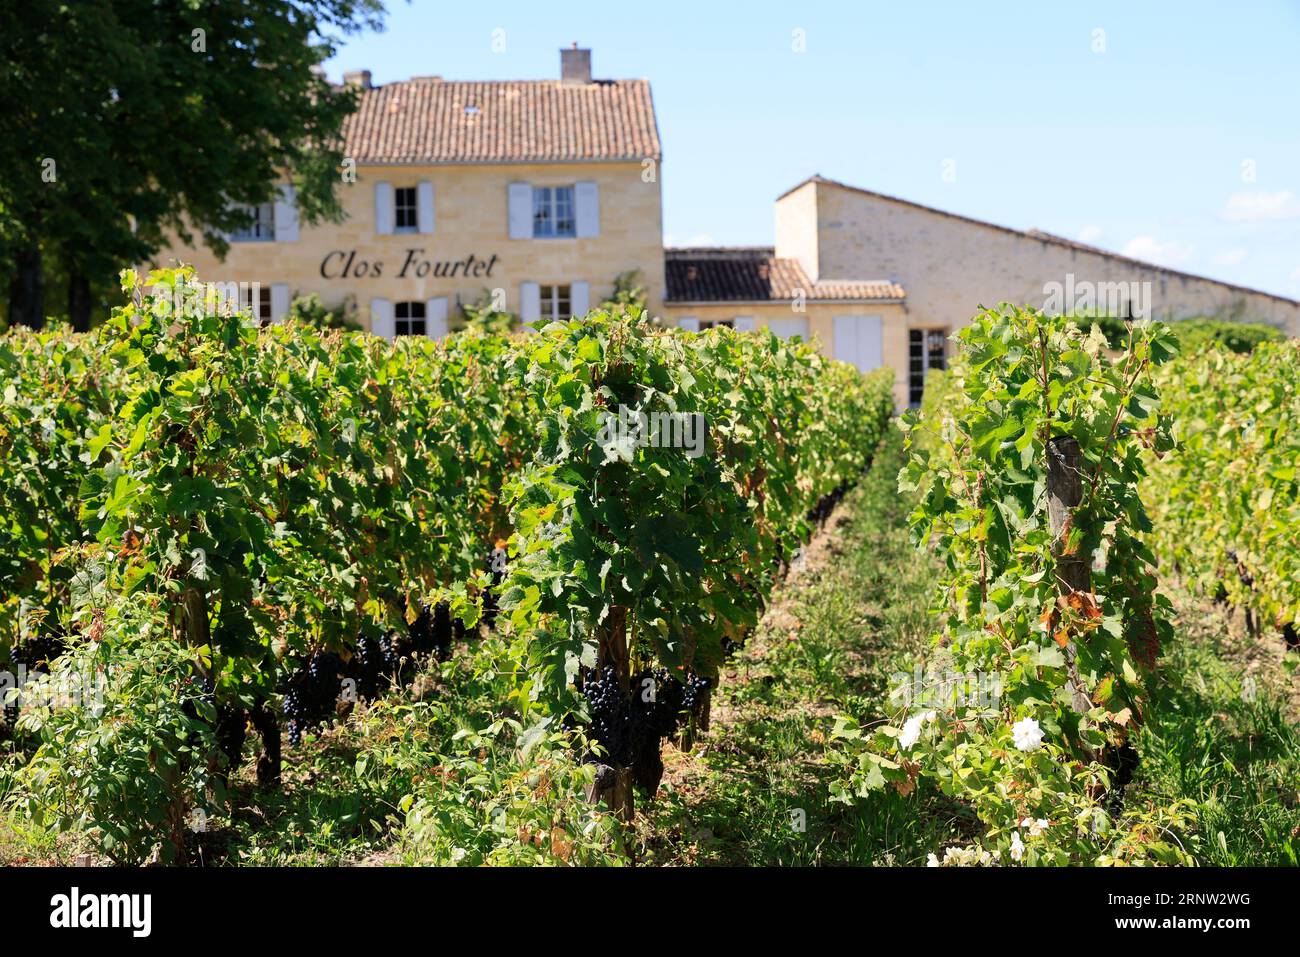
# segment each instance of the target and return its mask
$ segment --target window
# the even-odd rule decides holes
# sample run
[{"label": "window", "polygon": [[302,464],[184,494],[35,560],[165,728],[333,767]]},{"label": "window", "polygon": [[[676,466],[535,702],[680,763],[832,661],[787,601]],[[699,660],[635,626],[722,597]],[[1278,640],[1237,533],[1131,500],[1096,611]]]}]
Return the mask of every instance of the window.
[{"label": "window", "polygon": [[248,226],[237,229],[231,233],[230,238],[233,242],[274,241],[274,203],[265,203],[255,206],[249,206],[241,207],[251,214],[253,220]]},{"label": "window", "polygon": [[395,302],[394,311],[395,326],[394,330],[395,336],[426,336],[426,303],[418,301]]},{"label": "window", "polygon": [[701,331],[717,327],[721,327],[734,328],[734,320],[730,319],[722,319],[720,320],[700,320],[699,327]]},{"label": "window", "polygon": [[269,285],[263,285],[254,283],[246,284],[240,283],[240,307],[242,311],[246,311],[262,324],[269,324],[272,318],[271,289]]},{"label": "window", "polygon": [[926,374],[930,369],[942,370],[946,368],[946,331],[939,329],[911,329],[909,333],[909,406],[918,407],[922,399]]},{"label": "window", "polygon": [[396,232],[414,232],[418,231],[417,191],[416,187],[399,187],[394,190],[394,223]]},{"label": "window", "polygon": [[533,187],[533,237],[576,237],[576,227],[574,197],[574,186],[558,186],[556,187]]},{"label": "window", "polygon": [[571,291],[569,285],[543,285],[539,287],[540,301],[540,318],[547,321],[563,320],[571,318]]}]

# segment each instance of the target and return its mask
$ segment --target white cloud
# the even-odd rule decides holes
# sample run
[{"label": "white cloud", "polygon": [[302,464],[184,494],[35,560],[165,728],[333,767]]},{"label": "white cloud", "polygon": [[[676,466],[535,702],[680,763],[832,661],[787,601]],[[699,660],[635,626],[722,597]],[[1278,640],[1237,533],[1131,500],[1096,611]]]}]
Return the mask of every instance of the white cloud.
[{"label": "white cloud", "polygon": [[1165,266],[1175,266],[1185,262],[1192,256],[1194,250],[1191,246],[1173,241],[1162,243],[1150,236],[1136,236],[1127,243],[1122,250],[1123,255]]},{"label": "white cloud", "polygon": [[1239,264],[1247,258],[1248,252],[1246,249],[1238,248],[1226,250],[1213,258],[1214,265],[1225,266],[1234,266]]},{"label": "white cloud", "polygon": [[1259,191],[1246,191],[1233,194],[1228,200],[1222,212],[1222,218],[1231,221],[1255,221],[1300,218],[1300,200],[1290,189],[1275,192]]},{"label": "white cloud", "polygon": [[1094,225],[1087,225],[1079,231],[1078,238],[1080,242],[1089,244],[1097,241],[1103,234],[1101,227]]}]

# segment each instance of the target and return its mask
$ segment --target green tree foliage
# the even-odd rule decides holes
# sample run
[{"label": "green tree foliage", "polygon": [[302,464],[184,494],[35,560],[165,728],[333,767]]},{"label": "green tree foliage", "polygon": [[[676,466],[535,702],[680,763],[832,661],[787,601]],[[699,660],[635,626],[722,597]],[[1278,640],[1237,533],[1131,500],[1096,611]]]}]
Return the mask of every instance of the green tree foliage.
[{"label": "green tree foliage", "polygon": [[[73,302],[90,301],[88,286],[107,288],[118,264],[145,262],[172,232],[188,244],[197,237],[224,253],[227,233],[248,223],[248,216],[231,205],[271,202],[278,182],[293,182],[303,223],[339,218],[340,125],[354,106],[354,91],[332,87],[313,69],[331,56],[340,35],[379,24],[378,0],[255,0],[239,4],[97,0],[70,4],[47,0],[5,5],[0,22],[0,168],[0,274],[13,280],[8,293],[12,320],[36,326],[43,320],[42,258],[53,258],[66,270]],[[84,324],[84,310],[74,309],[74,324]]]}]

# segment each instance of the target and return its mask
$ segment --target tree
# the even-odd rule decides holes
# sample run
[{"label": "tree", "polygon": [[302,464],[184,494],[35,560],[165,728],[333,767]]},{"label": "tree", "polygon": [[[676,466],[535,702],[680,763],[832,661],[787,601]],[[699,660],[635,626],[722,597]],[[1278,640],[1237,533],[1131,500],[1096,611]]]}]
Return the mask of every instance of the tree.
[{"label": "tree", "polygon": [[67,278],[70,319],[84,329],[95,289],[108,287],[117,268],[149,258],[173,234],[189,244],[197,236],[224,256],[227,233],[251,221],[241,206],[269,202],[285,176],[294,184],[300,217],[308,224],[342,217],[334,189],[340,178],[342,121],[355,107],[356,90],[332,87],[318,70],[342,35],[381,26],[380,0],[248,0],[239,3],[198,0],[83,0],[77,4],[32,0],[4,6],[0,18],[0,95],[5,105],[0,121],[0,271],[8,276],[10,321],[39,327],[44,320],[44,266],[53,260]]}]

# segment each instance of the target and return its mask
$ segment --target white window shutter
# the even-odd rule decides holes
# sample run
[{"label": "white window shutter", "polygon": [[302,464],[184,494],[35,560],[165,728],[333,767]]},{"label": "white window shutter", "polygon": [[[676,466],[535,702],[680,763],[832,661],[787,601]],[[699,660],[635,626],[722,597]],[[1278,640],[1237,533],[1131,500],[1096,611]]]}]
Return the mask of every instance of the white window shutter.
[{"label": "white window shutter", "polygon": [[289,286],[284,283],[276,283],[271,285],[271,323],[280,323],[284,321],[288,312],[290,303]]},{"label": "white window shutter", "polygon": [[868,316],[863,318],[859,331],[860,338],[859,343],[866,362],[865,369],[875,369],[883,366],[883,322],[880,316]]},{"label": "white window shutter", "polygon": [[419,182],[417,188],[417,224],[419,233],[433,234],[434,230],[434,191],[432,182],[425,180]]},{"label": "white window shutter", "polygon": [[370,299],[371,334],[390,340],[395,337],[395,327],[393,305],[390,300],[379,298]]},{"label": "white window shutter", "polygon": [[809,326],[807,318],[794,317],[792,318],[774,318],[769,320],[767,328],[774,335],[779,338],[786,339],[796,336],[802,337],[806,341],[809,337]]},{"label": "white window shutter", "polygon": [[575,228],[577,238],[599,237],[599,208],[598,185],[593,181],[580,181],[575,184]]},{"label": "white window shutter", "polygon": [[682,317],[678,322],[678,327],[687,331],[698,332],[700,328],[700,323],[698,318],[692,317]]},{"label": "white window shutter", "polygon": [[276,242],[296,242],[299,238],[299,228],[294,185],[281,185],[274,206],[274,237]]},{"label": "white window shutter", "polygon": [[508,211],[509,239],[531,239],[533,234],[532,184],[516,182],[508,184]]},{"label": "white window shutter", "polygon": [[523,282],[520,286],[520,318],[525,325],[540,320],[540,291],[539,284],[535,282]]},{"label": "white window shutter", "polygon": [[590,308],[590,301],[589,284],[585,282],[573,282],[570,287],[571,315],[575,318],[585,317]]},{"label": "white window shutter", "polygon": [[426,301],[426,337],[432,339],[442,339],[448,334],[448,297],[437,297]]},{"label": "white window shutter", "polygon": [[391,184],[383,181],[375,182],[375,234],[381,235],[393,234],[394,218],[393,194]]},{"label": "white window shutter", "polygon": [[737,331],[747,332],[756,330],[756,322],[754,317],[750,316],[736,316],[733,322],[733,329]]}]

